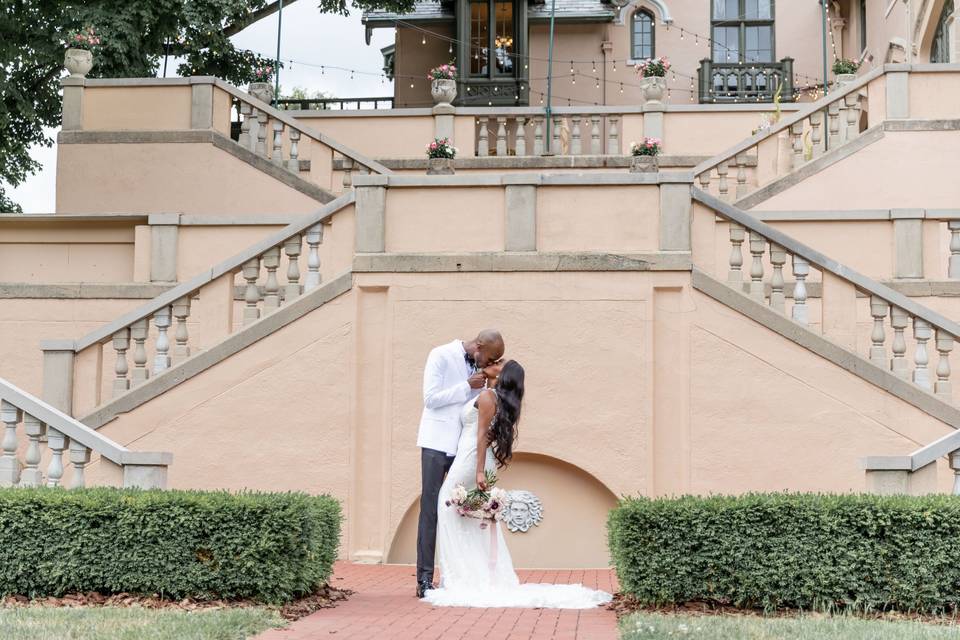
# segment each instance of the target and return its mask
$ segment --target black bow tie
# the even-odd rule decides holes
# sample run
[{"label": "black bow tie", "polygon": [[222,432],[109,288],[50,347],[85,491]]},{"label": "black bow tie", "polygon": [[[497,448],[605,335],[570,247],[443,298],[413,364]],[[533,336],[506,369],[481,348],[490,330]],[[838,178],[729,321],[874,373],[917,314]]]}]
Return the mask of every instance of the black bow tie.
[{"label": "black bow tie", "polygon": [[474,359],[469,353],[465,353],[464,356],[465,362],[474,370],[478,369],[476,363]]}]

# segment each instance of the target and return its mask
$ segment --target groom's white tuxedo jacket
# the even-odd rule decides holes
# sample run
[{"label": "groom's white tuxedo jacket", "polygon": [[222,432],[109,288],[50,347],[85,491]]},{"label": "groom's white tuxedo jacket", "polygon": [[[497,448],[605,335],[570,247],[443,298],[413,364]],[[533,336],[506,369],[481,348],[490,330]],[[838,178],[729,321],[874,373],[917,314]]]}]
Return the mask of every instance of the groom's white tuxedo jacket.
[{"label": "groom's white tuxedo jacket", "polygon": [[461,431],[460,413],[464,404],[478,395],[479,390],[471,389],[468,379],[472,373],[471,366],[466,362],[463,344],[459,339],[435,348],[429,354],[424,371],[423,386],[424,407],[420,423],[417,446],[442,451],[450,455],[455,455]]}]

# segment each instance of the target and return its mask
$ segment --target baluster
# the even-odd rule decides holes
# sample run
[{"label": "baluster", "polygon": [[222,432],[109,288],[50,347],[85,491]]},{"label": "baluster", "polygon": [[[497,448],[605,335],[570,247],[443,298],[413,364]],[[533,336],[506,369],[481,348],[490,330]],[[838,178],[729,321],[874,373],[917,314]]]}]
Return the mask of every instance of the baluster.
[{"label": "baluster", "polygon": [[939,354],[938,363],[936,371],[937,377],[937,381],[935,384],[935,394],[943,397],[952,402],[952,385],[949,379],[951,374],[951,369],[949,361],[949,356],[954,344],[954,337],[950,334],[940,329],[936,329],[936,348]]},{"label": "baluster", "polygon": [[751,275],[751,280],[749,290],[749,294],[753,297],[761,301],[764,299],[764,284],[763,280],[764,270],[762,261],[766,246],[766,240],[758,233],[751,231],[749,237],[749,249],[752,256]]},{"label": "baluster", "polygon": [[552,138],[551,155],[562,155],[561,140],[561,136],[562,116],[553,116]]},{"label": "baluster", "polygon": [[736,177],[737,181],[736,194],[737,199],[743,198],[747,194],[746,171],[746,153],[741,153],[736,156],[737,175]]},{"label": "baluster", "polygon": [[129,367],[127,362],[126,353],[129,348],[130,332],[128,328],[124,328],[114,334],[112,340],[113,347],[116,353],[115,370],[115,378],[113,382],[113,389],[112,396],[116,397],[126,392],[130,387],[130,382],[127,376],[129,371]]},{"label": "baluster", "polygon": [[279,284],[276,273],[280,263],[280,246],[269,248],[263,255],[263,265],[267,272],[267,277],[265,285],[265,292],[263,304],[264,315],[268,314],[276,310],[280,307]]},{"label": "baluster", "polygon": [[741,246],[745,238],[745,231],[743,226],[730,221],[729,234],[731,245],[731,250],[729,261],[728,283],[741,291],[742,281],[742,271],[743,259]]},{"label": "baluster", "polygon": [[281,168],[284,164],[282,156],[282,138],[284,127],[284,123],[280,121],[274,121],[273,126],[273,145],[271,161],[275,165]]},{"label": "baluster", "polygon": [[319,245],[321,244],[323,236],[323,228],[322,223],[317,223],[308,229],[305,234],[305,239],[308,246],[308,271],[305,282],[305,291],[309,291],[319,286],[321,281],[320,270],[321,265],[319,251]]},{"label": "baluster", "polygon": [[833,101],[828,107],[829,138],[828,141],[829,145],[828,149],[831,150],[837,148],[840,143],[839,139],[840,123],[839,111],[840,106],[838,101]]},{"label": "baluster", "polygon": [[581,130],[580,125],[581,119],[581,115],[573,115],[571,118],[572,127],[571,132],[571,147],[570,151],[571,155],[581,155],[582,151]]},{"label": "baluster", "polygon": [[533,156],[542,156],[544,152],[543,127],[543,117],[539,116],[534,116],[534,139]]},{"label": "baluster", "polygon": [[895,306],[891,306],[891,325],[894,330],[894,336],[892,344],[892,350],[893,354],[890,366],[891,372],[895,375],[903,379],[909,379],[909,365],[905,356],[907,347],[904,335],[904,331],[909,321],[909,317],[905,311]]},{"label": "baluster", "polygon": [[257,282],[260,272],[260,259],[258,257],[249,260],[242,265],[242,276],[247,282],[244,295],[245,305],[243,316],[243,325],[245,326],[257,321],[260,317],[260,310],[258,307],[260,300],[260,292]]},{"label": "baluster", "polygon": [[950,466],[954,471],[955,476],[952,494],[955,495],[960,495],[960,451],[955,451],[950,454]]},{"label": "baluster", "polygon": [[913,330],[916,347],[914,360],[915,364],[913,375],[913,380],[915,384],[926,389],[930,389],[931,385],[928,367],[929,359],[926,343],[932,336],[932,332],[930,324],[926,321],[918,317],[914,317],[913,322]]},{"label": "baluster", "polygon": [[729,200],[728,182],[727,177],[729,169],[728,161],[725,160],[718,165],[717,170],[719,178],[719,195],[722,200],[728,202]]},{"label": "baluster", "polygon": [[131,375],[131,387],[134,387],[146,381],[149,377],[149,371],[146,366],[148,357],[146,352],[145,343],[149,335],[149,318],[144,318],[135,322],[130,325],[130,335],[134,342],[134,349],[133,356],[134,368]]},{"label": "baluster", "polygon": [[21,412],[17,407],[6,401],[0,401],[0,420],[4,425],[4,435],[2,441],[2,456],[0,456],[0,486],[14,486],[19,482],[20,474],[20,464],[16,456],[18,443],[17,438],[17,427],[21,417]]},{"label": "baluster", "polygon": [[507,156],[507,142],[506,121],[506,117],[498,117],[496,118],[498,125],[497,124],[496,143],[496,155],[499,157]]},{"label": "baluster", "polygon": [[257,117],[258,126],[257,133],[257,140],[255,153],[260,156],[266,158],[267,156],[266,142],[267,132],[267,127],[269,116],[265,111],[257,110]]},{"label": "baluster", "polygon": [[519,116],[516,118],[515,139],[515,156],[527,156],[525,125],[526,120],[524,116]]},{"label": "baluster", "polygon": [[951,235],[949,247],[950,252],[950,256],[948,264],[948,278],[960,278],[960,220],[952,220],[947,223]]},{"label": "baluster", "polygon": [[885,338],[884,323],[889,309],[889,305],[886,300],[877,296],[871,296],[870,308],[874,322],[871,334],[871,340],[872,344],[869,357],[870,361],[881,367],[886,366],[887,358],[885,346]]},{"label": "baluster", "polygon": [[300,296],[301,292],[299,283],[300,277],[299,257],[301,253],[302,245],[302,239],[299,232],[284,242],[284,251],[288,259],[287,282],[284,291],[285,304],[289,304],[293,300]]},{"label": "baluster", "polygon": [[795,171],[804,164],[802,136],[803,132],[803,121],[792,124],[790,127],[790,132],[793,151],[793,167]]},{"label": "baluster", "polygon": [[488,125],[487,118],[479,118],[478,144],[477,155],[481,157],[485,157],[489,155]]},{"label": "baluster", "polygon": [[157,311],[153,316],[154,324],[158,331],[158,335],[155,346],[155,351],[154,366],[153,370],[154,374],[158,374],[169,368],[171,364],[171,360],[169,354],[169,339],[167,331],[171,324],[171,308],[168,306]]},{"label": "baluster", "polygon": [[45,424],[38,419],[28,414],[23,414],[23,421],[24,431],[28,439],[28,445],[24,457],[25,467],[21,473],[20,486],[27,487],[37,487],[43,484],[43,476],[39,466],[41,459],[40,439],[45,435]]},{"label": "baluster", "polygon": [[250,127],[252,119],[251,114],[252,109],[251,105],[245,102],[240,102],[241,130],[238,140],[238,144],[245,149],[250,149],[251,145]]},{"label": "baluster", "polygon": [[296,128],[291,128],[289,133],[290,143],[290,156],[287,162],[287,169],[298,174],[300,169],[298,153],[299,153],[298,146],[301,133]]},{"label": "baluster", "polygon": [[815,158],[821,155],[823,151],[822,146],[822,135],[823,111],[816,111],[810,115],[809,121],[810,120],[812,131],[811,136],[811,140],[813,151],[813,157]]},{"label": "baluster", "polygon": [[701,190],[707,193],[710,193],[710,187],[711,175],[712,169],[707,169],[709,170],[705,171],[698,176],[699,181]]},{"label": "baluster", "polygon": [[601,155],[602,151],[600,128],[600,116],[595,114],[590,116],[591,124],[591,144],[590,151],[592,155]]},{"label": "baluster", "polygon": [[89,463],[91,454],[89,448],[75,441],[71,441],[69,448],[69,457],[74,469],[70,487],[75,489],[85,487],[85,468]]},{"label": "baluster", "polygon": [[175,331],[175,344],[173,352],[173,363],[177,364],[190,357],[189,336],[187,324],[187,319],[190,315],[191,305],[190,295],[187,295],[175,301],[172,305],[172,312],[177,321],[177,325]]},{"label": "baluster", "polygon": [[853,141],[859,134],[860,106],[860,99],[858,90],[848,94],[844,97],[844,101],[846,113],[846,137],[847,141]]},{"label": "baluster", "polygon": [[791,315],[794,321],[805,326],[809,323],[809,308],[807,304],[807,298],[806,279],[809,274],[809,263],[803,258],[794,254],[792,257],[793,267],[793,273],[795,280],[793,296],[794,302]]},{"label": "baluster", "polygon": [[62,456],[64,450],[68,445],[68,438],[60,432],[52,427],[48,426],[47,433],[47,445],[52,454],[48,465],[47,474],[47,487],[55,487],[60,485],[64,470]]},{"label": "baluster", "polygon": [[620,155],[620,145],[618,125],[619,116],[615,115],[611,115],[607,117],[608,127],[608,134],[607,155]]},{"label": "baluster", "polygon": [[783,314],[785,311],[785,304],[783,267],[786,261],[786,252],[784,248],[771,243],[770,248],[770,260],[772,265],[773,273],[771,280],[771,293],[769,302],[770,306]]}]

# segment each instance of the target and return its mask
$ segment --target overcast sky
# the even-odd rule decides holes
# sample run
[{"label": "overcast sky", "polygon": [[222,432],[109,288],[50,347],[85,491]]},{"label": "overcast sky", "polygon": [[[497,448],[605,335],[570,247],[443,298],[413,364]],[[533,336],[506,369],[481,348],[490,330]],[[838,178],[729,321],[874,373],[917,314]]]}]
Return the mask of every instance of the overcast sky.
[{"label": "overcast sky", "polygon": [[[300,64],[329,65],[376,73],[380,72],[382,65],[381,48],[394,42],[393,29],[374,30],[370,47],[366,45],[359,10],[346,18],[320,13],[314,0],[300,0],[283,11],[281,60],[294,60],[293,64],[286,62],[279,80],[285,93],[294,87],[302,87],[310,91],[320,90],[338,97],[365,96],[391,96],[394,90],[390,81],[382,82],[380,76],[355,73],[352,81],[349,72],[338,71]],[[12,199],[21,204],[26,213],[53,213],[55,208],[55,176],[56,146],[49,149],[38,147],[31,154],[43,164],[43,170],[15,189],[10,190]],[[274,57],[276,52],[278,19],[276,14],[251,26],[232,39],[236,46]],[[168,76],[174,76],[177,63],[171,59],[168,65]],[[50,136],[55,138],[56,131],[50,131]]]}]

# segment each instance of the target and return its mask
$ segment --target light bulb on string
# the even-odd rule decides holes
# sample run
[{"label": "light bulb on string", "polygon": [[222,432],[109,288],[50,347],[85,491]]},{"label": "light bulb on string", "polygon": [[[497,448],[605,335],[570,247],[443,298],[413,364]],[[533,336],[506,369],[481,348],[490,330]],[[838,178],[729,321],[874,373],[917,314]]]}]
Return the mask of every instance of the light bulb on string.
[{"label": "light bulb on string", "polygon": [[412,89],[414,88],[414,84],[415,83],[411,82],[410,87]]},{"label": "light bulb on string", "polygon": [[453,52],[452,41],[451,41],[448,48],[448,53],[452,54]]},{"label": "light bulb on string", "polygon": [[596,89],[600,89],[600,84],[599,79],[597,79],[596,84]]},{"label": "light bulb on string", "polygon": [[624,89],[623,84],[621,81],[620,86],[619,93],[622,94],[624,93]]},{"label": "light bulb on string", "polygon": [[570,65],[570,73],[571,75],[574,74],[573,60],[572,62],[571,60]]},{"label": "light bulb on string", "polygon": [[325,67],[321,65],[321,75],[325,75]]},{"label": "light bulb on string", "polygon": [[422,39],[421,44],[424,45],[426,44],[426,40],[425,35],[426,34],[422,35]]},{"label": "light bulb on string", "polygon": [[684,31],[681,27],[680,32],[680,39],[683,40],[684,38]]},{"label": "light bulb on string", "polygon": [[616,60],[613,60],[613,64],[612,69],[614,73],[617,71],[616,66]]},{"label": "light bulb on string", "polygon": [[596,61],[592,62],[592,71],[594,74],[598,72],[597,71],[595,62]]}]

